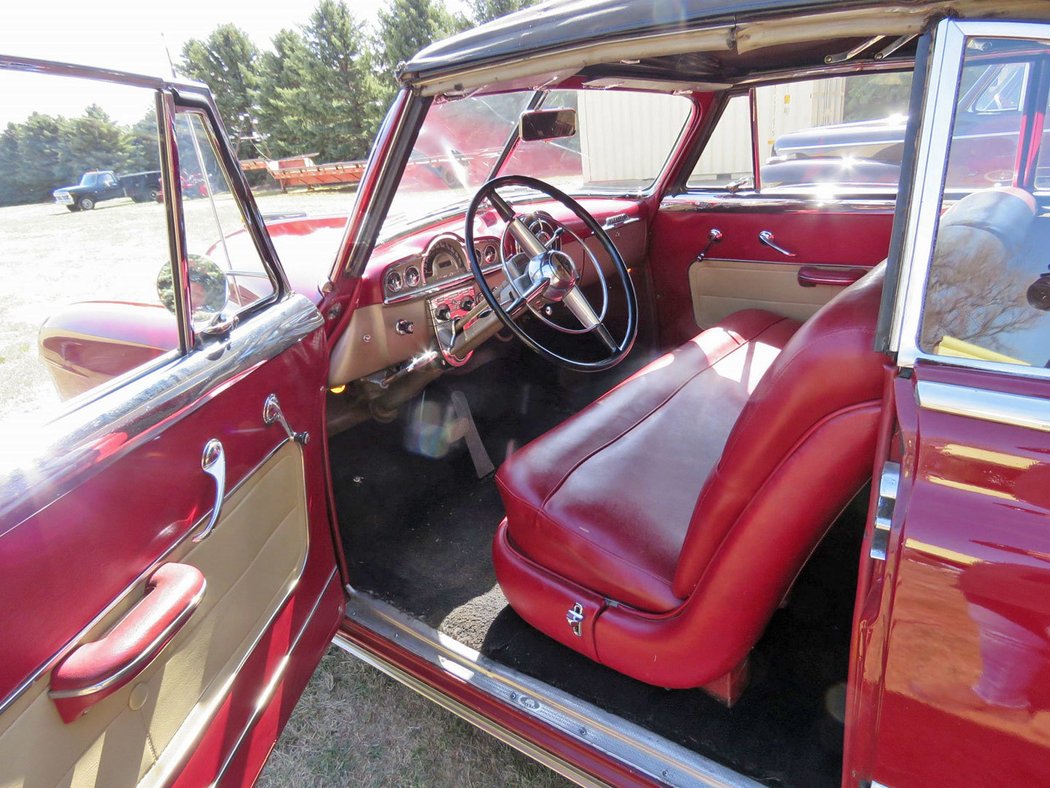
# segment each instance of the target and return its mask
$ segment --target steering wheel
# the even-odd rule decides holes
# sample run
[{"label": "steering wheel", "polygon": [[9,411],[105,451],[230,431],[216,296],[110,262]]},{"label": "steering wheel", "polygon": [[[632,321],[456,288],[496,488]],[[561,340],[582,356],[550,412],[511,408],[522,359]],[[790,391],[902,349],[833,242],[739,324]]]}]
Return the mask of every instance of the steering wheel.
[{"label": "steering wheel", "polygon": [[[468,208],[465,219],[465,247],[475,281],[493,314],[521,341],[540,356],[564,367],[581,371],[601,371],[615,366],[630,352],[637,335],[637,297],[625,263],[606,231],[578,202],[549,184],[527,176],[509,175],[495,178],[481,186]],[[616,340],[604,323],[609,304],[610,286],[595,256],[579,236],[561,225],[548,237],[539,237],[497,192],[503,187],[523,187],[542,193],[568,208],[599,242],[611,260],[625,298],[626,324],[623,339]],[[501,263],[507,285],[499,288],[505,300],[487,282],[474,245],[474,223],[481,204],[487,201],[507,225],[507,230],[522,251],[509,256],[501,249]],[[530,312],[555,330],[568,335],[593,335],[607,354],[597,360],[586,360],[562,355],[530,335],[518,320]],[[597,312],[578,286],[588,261],[595,268],[602,292],[602,308]],[[565,326],[545,317],[555,304],[564,305],[579,324],[579,328]],[[556,242],[563,234],[575,238],[574,248],[579,248],[578,260],[559,248]]]}]

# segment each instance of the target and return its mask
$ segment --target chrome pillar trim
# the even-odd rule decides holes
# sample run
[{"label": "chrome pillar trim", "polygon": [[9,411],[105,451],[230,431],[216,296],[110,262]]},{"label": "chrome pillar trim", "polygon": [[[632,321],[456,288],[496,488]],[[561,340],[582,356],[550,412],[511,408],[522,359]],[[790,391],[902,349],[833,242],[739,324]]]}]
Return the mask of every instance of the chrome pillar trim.
[{"label": "chrome pillar trim", "polygon": [[1050,400],[1040,398],[928,381],[919,381],[916,386],[916,397],[919,405],[922,409],[1045,432],[1050,432]]},{"label": "chrome pillar trim", "polygon": [[92,695],[102,691],[120,682],[127,677],[132,676],[159,655],[161,648],[189,619],[196,610],[204,597],[207,586],[206,581],[200,590],[191,600],[187,607],[155,637],[147,647],[129,663],[115,673],[89,686],[76,689],[60,691],[49,691],[48,696],[52,699],[62,699]]},{"label": "chrome pillar trim", "polygon": [[968,38],[1010,38],[1046,40],[1046,24],[993,21],[961,21],[946,19],[936,26],[918,136],[917,167],[902,241],[900,282],[890,324],[889,343],[901,367],[912,367],[917,359],[923,355],[918,343],[925,289],[942,206],[942,195],[947,163],[944,152],[948,150],[953,129],[960,71]]},{"label": "chrome pillar trim", "polygon": [[886,560],[893,514],[898,493],[900,478],[900,464],[888,460],[883,466],[879,481],[878,495],[874,520],[874,529],[869,554],[871,558],[882,561]]},{"label": "chrome pillar trim", "polygon": [[[680,786],[735,786],[756,788],[757,782],[628,721],[533,678],[520,673],[484,656],[385,603],[359,591],[354,591],[347,604],[347,617],[383,638],[392,641],[460,681],[466,682],[516,711],[521,712],[661,783]],[[336,643],[386,673],[533,757],[535,748],[516,734],[462,706],[430,686],[408,677],[398,667],[354,644],[344,644],[339,636]],[[568,773],[569,779],[580,779]]]},{"label": "chrome pillar trim", "polygon": [[[7,465],[0,460],[0,523],[20,522],[39,508],[38,489],[47,489],[50,498],[56,498],[75,488],[86,476],[97,473],[159,433],[173,418],[186,416],[204,402],[205,394],[290,348],[323,326],[321,315],[306,297],[291,294],[240,324],[225,342],[192,352],[154,370],[145,372],[41,426],[30,424],[8,437]],[[51,481],[56,478],[63,480],[59,486]]]}]

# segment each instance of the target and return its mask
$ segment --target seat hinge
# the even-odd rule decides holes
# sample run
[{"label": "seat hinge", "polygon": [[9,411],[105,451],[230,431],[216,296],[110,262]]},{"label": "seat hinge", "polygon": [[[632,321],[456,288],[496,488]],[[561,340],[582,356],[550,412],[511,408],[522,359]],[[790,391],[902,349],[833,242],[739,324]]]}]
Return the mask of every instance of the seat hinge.
[{"label": "seat hinge", "polygon": [[900,463],[888,461],[884,464],[879,480],[878,496],[874,520],[874,529],[869,554],[871,558],[883,561],[887,560],[887,554],[891,525],[900,482]]},{"label": "seat hinge", "polygon": [[582,637],[582,624],[585,618],[585,614],[582,604],[577,602],[566,612],[566,619],[575,636]]}]

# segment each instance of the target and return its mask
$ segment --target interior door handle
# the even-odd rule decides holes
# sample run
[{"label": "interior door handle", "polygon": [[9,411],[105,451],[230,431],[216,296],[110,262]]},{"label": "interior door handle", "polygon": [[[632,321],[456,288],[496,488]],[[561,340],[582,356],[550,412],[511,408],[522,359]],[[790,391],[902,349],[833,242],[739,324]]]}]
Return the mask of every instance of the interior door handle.
[{"label": "interior door handle", "polygon": [[153,660],[187,622],[203,598],[206,586],[205,578],[199,569],[185,564],[167,563],[157,569],[147,581],[146,596],[100,639],[77,647],[52,671],[49,694],[64,722],[72,722],[92,706],[130,682]]},{"label": "interior door handle", "polygon": [[816,266],[803,266],[798,270],[797,279],[799,285],[805,287],[814,287],[818,285],[826,285],[844,287],[852,284],[864,276],[868,270],[861,268],[824,268]]},{"label": "interior door handle", "polygon": [[790,251],[775,242],[773,233],[768,230],[763,230],[758,233],[758,238],[761,243],[787,257],[793,257],[797,256],[795,252]]},{"label": "interior door handle", "polygon": [[201,465],[204,472],[215,480],[215,498],[208,524],[191,540],[195,543],[200,542],[211,534],[217,524],[225,495],[225,460],[223,444],[218,440],[213,438],[207,442],[202,453]]}]

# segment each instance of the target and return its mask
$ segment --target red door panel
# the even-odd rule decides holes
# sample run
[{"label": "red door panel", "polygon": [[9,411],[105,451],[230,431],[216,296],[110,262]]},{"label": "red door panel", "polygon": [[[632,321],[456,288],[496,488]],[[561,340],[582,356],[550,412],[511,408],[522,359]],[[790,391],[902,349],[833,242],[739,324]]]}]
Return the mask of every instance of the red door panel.
[{"label": "red door panel", "polygon": [[[799,266],[872,267],[886,257],[894,210],[893,205],[885,202],[852,204],[848,206],[823,205],[810,201],[791,200],[787,202],[773,198],[746,200],[740,198],[693,195],[665,198],[653,221],[650,257],[654,289],[657,301],[661,343],[666,346],[676,345],[695,335],[700,330],[694,318],[688,271],[698,255],[707,246],[711,229],[719,229],[722,239],[709,247],[707,259],[759,262]],[[769,231],[777,245],[794,254],[791,258],[760,242],[761,231]]]}]

